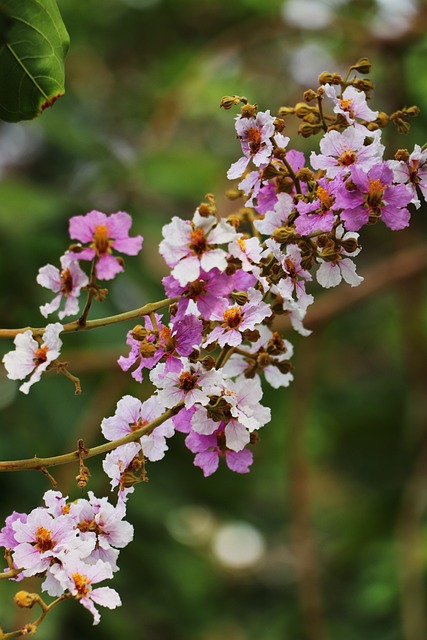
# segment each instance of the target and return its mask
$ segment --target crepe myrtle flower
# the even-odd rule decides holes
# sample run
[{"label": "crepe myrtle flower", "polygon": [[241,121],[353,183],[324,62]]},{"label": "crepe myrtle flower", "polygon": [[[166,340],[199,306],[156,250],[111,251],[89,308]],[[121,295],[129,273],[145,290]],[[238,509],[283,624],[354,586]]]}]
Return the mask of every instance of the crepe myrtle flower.
[{"label": "crepe myrtle flower", "polygon": [[118,593],[113,589],[109,587],[102,587],[92,588],[92,585],[111,578],[113,573],[111,566],[107,563],[100,560],[93,564],[89,564],[80,559],[77,554],[69,554],[64,560],[61,565],[54,565],[51,570],[57,580],[61,585],[64,592],[68,591],[74,599],[78,600],[84,607],[92,613],[94,620],[93,624],[96,625],[100,622],[100,614],[95,605],[103,606],[110,609],[114,609],[122,604]]},{"label": "crepe myrtle flower", "polygon": [[[101,430],[106,439],[112,441],[133,432],[134,431],[149,424],[164,413],[165,409],[165,405],[160,401],[159,397],[155,395],[143,402],[133,396],[127,395],[118,401],[116,411],[113,417],[104,418],[101,424]],[[168,419],[153,430],[151,434],[143,435],[139,440],[145,457],[152,462],[162,459],[167,449],[166,438],[171,438],[174,434],[174,425],[171,419]]]},{"label": "crepe myrtle flower", "polygon": [[358,285],[365,279],[356,273],[356,267],[354,263],[350,258],[355,256],[359,253],[361,249],[358,245],[359,234],[350,232],[344,232],[343,226],[339,225],[336,230],[336,237],[340,243],[336,243],[335,252],[335,256],[327,246],[326,249],[328,254],[327,260],[322,258],[322,248],[317,259],[320,265],[316,273],[316,278],[319,284],[325,288],[335,287],[340,283],[342,279],[353,287]]},{"label": "crepe myrtle flower", "polygon": [[289,341],[282,339],[277,332],[272,332],[266,325],[262,325],[257,329],[261,337],[248,348],[242,349],[239,354],[233,353],[223,368],[223,372],[227,377],[236,378],[244,376],[248,378],[258,377],[262,373],[269,384],[274,388],[287,387],[293,379],[292,368],[289,361],[293,354],[293,346]]},{"label": "crepe myrtle flower", "polygon": [[220,322],[210,333],[205,341],[205,346],[217,342],[222,348],[226,345],[233,346],[237,346],[242,343],[244,337],[242,334],[247,330],[254,330],[256,326],[272,314],[270,307],[262,300],[263,296],[262,292],[253,288],[248,288],[248,300],[242,305],[237,304],[230,306],[222,313],[212,313],[212,319]]},{"label": "crepe myrtle flower", "polygon": [[165,372],[165,364],[161,363],[150,373],[150,379],[157,388],[157,396],[160,402],[169,409],[182,402],[187,410],[196,404],[207,405],[211,395],[220,392],[220,385],[223,379],[220,372],[214,369],[207,371],[200,362],[192,363],[186,359],[182,359],[181,364],[181,370],[178,372]]},{"label": "crepe myrtle flower", "polygon": [[378,111],[373,111],[368,107],[365,93],[352,86],[348,86],[341,95],[341,86],[326,84],[322,87],[326,96],[334,102],[333,112],[337,114],[341,114],[346,120],[348,124],[356,123],[356,118],[369,122],[374,121],[378,116]]},{"label": "crepe myrtle flower", "polygon": [[40,268],[37,277],[38,284],[53,291],[57,295],[50,303],[40,306],[40,312],[45,317],[57,310],[61,303],[63,297],[65,301],[64,309],[58,313],[58,317],[62,320],[65,316],[76,315],[79,311],[79,298],[82,288],[86,286],[89,281],[88,277],[80,267],[76,260],[76,256],[71,252],[67,252],[60,258],[61,270],[54,266],[49,264]]},{"label": "crepe myrtle flower", "polygon": [[253,459],[253,455],[251,451],[246,448],[236,451],[227,448],[225,438],[224,429],[225,423],[222,422],[216,430],[211,435],[205,435],[197,433],[193,431],[189,433],[185,440],[185,445],[191,452],[196,454],[194,460],[194,465],[202,469],[205,478],[211,475],[219,468],[219,461],[221,457],[225,458],[226,464],[230,470],[241,474],[249,472]]},{"label": "crepe myrtle flower", "polygon": [[95,210],[85,215],[73,216],[69,222],[69,232],[71,238],[89,246],[84,248],[74,246],[72,250],[77,260],[91,260],[96,259],[96,277],[101,280],[111,280],[119,273],[123,271],[123,261],[112,255],[113,249],[118,252],[133,256],[138,254],[142,247],[143,239],[140,235],[129,237],[129,230],[132,224],[132,217],[127,213],[122,211],[108,215]]},{"label": "crepe myrtle flower", "polygon": [[118,487],[118,503],[126,503],[129,494],[134,492],[134,484],[139,480],[135,474],[141,467],[139,459],[139,455],[141,451],[141,444],[138,442],[131,442],[120,446],[107,454],[102,463],[103,469],[109,478],[112,490]]},{"label": "crepe myrtle flower", "polygon": [[137,365],[130,374],[134,379],[141,383],[143,378],[142,369],[147,368],[151,369],[163,358],[166,363],[166,371],[180,371],[180,358],[189,356],[195,348],[199,347],[202,341],[202,321],[192,314],[188,314],[182,318],[173,318],[170,326],[163,325],[160,321],[161,316],[155,314],[157,326],[155,329],[149,317],[145,316],[145,329],[140,325],[128,332],[126,342],[132,348],[128,357],[121,356],[117,362],[124,372]]},{"label": "crepe myrtle flower", "polygon": [[216,215],[202,216],[197,209],[192,220],[183,220],[174,215],[171,222],[163,227],[162,233],[164,238],[161,242],[159,248],[160,253],[168,265],[172,269],[171,274],[182,286],[193,282],[199,278],[201,271],[208,272],[212,269],[216,268],[223,272],[227,266],[227,252],[218,246],[227,243],[237,236],[235,228],[223,219],[218,220]]},{"label": "crepe myrtle flower", "polygon": [[59,357],[62,344],[59,335],[64,327],[59,323],[54,323],[46,326],[43,336],[43,341],[39,342],[34,338],[31,330],[27,330],[17,335],[14,340],[15,350],[11,351],[4,355],[3,362],[7,372],[7,376],[13,380],[21,380],[32,374],[29,380],[21,385],[19,388],[23,393],[28,394],[30,387],[35,383],[39,381],[43,372],[48,368],[51,363]]},{"label": "crepe myrtle flower", "polygon": [[[43,572],[49,568],[53,559],[58,558],[65,549],[78,545],[77,539],[77,531],[71,518],[64,514],[55,518],[43,507],[38,507],[29,513],[25,521],[17,519],[12,523],[15,539],[18,543],[13,550],[13,560],[15,565],[23,569],[23,576],[28,577]],[[90,553],[90,548],[85,548],[84,554]]]},{"label": "crepe myrtle flower", "polygon": [[374,166],[367,173],[360,168],[354,167],[352,174],[349,189],[343,188],[337,191],[336,204],[343,209],[340,216],[347,231],[358,231],[362,226],[370,221],[376,221],[380,219],[392,230],[399,230],[408,226],[410,218],[410,211],[406,208],[413,196],[404,184],[393,185],[393,172],[385,162]]},{"label": "crepe myrtle flower", "polygon": [[198,278],[192,282],[181,285],[177,279],[172,276],[167,276],[163,278],[162,282],[168,297],[180,297],[177,303],[177,312],[174,316],[178,319],[182,318],[186,313],[191,300],[195,303],[198,312],[205,319],[210,319],[212,311],[219,310],[224,310],[227,305],[227,297],[234,289],[234,277],[222,272],[218,268],[214,268],[207,272],[201,270]]},{"label": "crepe myrtle flower", "polygon": [[323,178],[318,181],[318,185],[314,194],[314,198],[310,201],[299,200],[295,207],[299,215],[295,222],[295,229],[298,234],[302,236],[306,236],[312,233],[319,231],[327,232],[331,231],[334,225],[337,212],[337,207],[335,203],[335,192],[339,179],[329,180]]},{"label": "crepe myrtle flower", "polygon": [[311,153],[310,160],[312,168],[325,170],[327,178],[346,177],[356,167],[366,171],[382,160],[384,148],[380,141],[381,135],[381,130],[372,132],[362,125],[356,127],[350,126],[341,133],[335,130],[326,133],[320,142],[320,154]]},{"label": "crepe myrtle flower", "polygon": [[427,198],[427,149],[423,149],[416,144],[412,153],[410,154],[405,150],[401,150],[396,153],[396,160],[389,160],[388,163],[393,172],[394,182],[401,184],[405,184],[412,194],[412,202],[418,210],[421,205],[417,192],[417,186],[426,200]]},{"label": "crepe myrtle flower", "polygon": [[236,117],[236,133],[241,143],[243,155],[239,160],[232,164],[226,176],[230,179],[238,178],[243,174],[251,159],[256,167],[267,166],[273,151],[273,145],[271,139],[275,132],[274,119],[271,115],[269,110],[262,112],[258,112],[255,117],[245,117],[240,115]]}]

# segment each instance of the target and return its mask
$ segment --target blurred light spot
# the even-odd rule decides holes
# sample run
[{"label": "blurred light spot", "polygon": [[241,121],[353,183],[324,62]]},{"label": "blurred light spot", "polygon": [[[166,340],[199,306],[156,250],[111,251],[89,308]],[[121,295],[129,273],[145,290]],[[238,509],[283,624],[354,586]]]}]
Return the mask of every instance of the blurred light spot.
[{"label": "blurred light spot", "polygon": [[257,564],[265,553],[265,545],[264,540],[260,532],[250,524],[245,522],[235,522],[220,527],[214,537],[212,549],[215,556],[225,567],[233,569],[247,569]]},{"label": "blurred light spot", "polygon": [[282,15],[284,19],[288,24],[304,29],[314,30],[323,28],[329,25],[333,18],[333,14],[329,6],[320,0],[290,0],[282,5]]},{"label": "blurred light spot", "polygon": [[190,505],[171,511],[168,515],[166,525],[172,537],[183,544],[194,545],[203,544],[211,538],[215,523],[214,519],[210,511],[202,506]]},{"label": "blurred light spot", "polygon": [[295,48],[291,54],[290,63],[290,71],[292,76],[297,83],[303,86],[317,83],[318,77],[323,71],[334,70],[335,65],[335,61],[323,47],[314,43],[308,43]]},{"label": "blurred light spot", "polygon": [[386,38],[393,38],[399,36],[407,31],[418,10],[418,3],[413,0],[375,0],[378,7],[378,12],[373,18],[370,24],[370,29],[375,35]]},{"label": "blurred light spot", "polygon": [[42,134],[40,129],[36,126],[26,126],[16,123],[11,124],[5,123],[0,126],[0,175],[5,174],[10,167],[22,164],[26,164],[31,161],[40,149],[42,142]]}]

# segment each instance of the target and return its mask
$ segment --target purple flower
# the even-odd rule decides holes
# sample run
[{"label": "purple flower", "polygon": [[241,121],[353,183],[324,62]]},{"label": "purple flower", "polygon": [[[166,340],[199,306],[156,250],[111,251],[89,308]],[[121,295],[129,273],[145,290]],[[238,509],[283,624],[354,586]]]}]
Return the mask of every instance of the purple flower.
[{"label": "purple flower", "polygon": [[355,167],[352,172],[350,191],[344,188],[337,192],[336,204],[342,208],[341,219],[348,231],[357,231],[370,220],[374,221],[381,219],[391,230],[399,230],[409,225],[410,213],[406,207],[412,199],[411,194],[404,184],[392,185],[393,173],[386,162],[375,165],[366,174],[362,169]]},{"label": "purple flower", "polygon": [[40,311],[44,317],[55,311],[59,308],[62,298],[65,297],[65,305],[63,311],[58,312],[58,316],[61,320],[66,316],[78,314],[79,308],[79,304],[78,300],[82,288],[88,284],[89,280],[87,276],[79,266],[75,256],[70,252],[66,252],[66,254],[60,258],[61,266],[61,270],[49,264],[40,268],[37,278],[37,282],[42,286],[49,289],[58,294],[51,302],[41,306]]},{"label": "purple flower", "polygon": [[299,216],[295,222],[295,228],[298,234],[305,236],[317,231],[321,231],[328,232],[332,230],[335,220],[334,207],[336,210],[335,199],[335,191],[337,187],[337,179],[330,181],[324,178],[318,181],[318,186],[315,193],[315,198],[310,202],[306,202],[299,200],[296,206]]},{"label": "purple flower", "polygon": [[241,142],[243,155],[237,162],[233,163],[228,171],[227,176],[230,179],[238,178],[243,174],[251,159],[257,167],[267,165],[272,154],[273,146],[270,139],[274,134],[275,130],[274,123],[274,119],[268,110],[264,112],[258,112],[256,116],[248,118],[240,115],[236,117],[236,129],[237,135]]},{"label": "purple flower", "polygon": [[227,448],[225,442],[224,427],[222,424],[215,432],[209,435],[203,435],[192,431],[187,437],[185,441],[186,446],[192,453],[196,453],[194,460],[194,465],[201,468],[205,477],[212,475],[218,469],[220,457],[225,457],[226,463],[230,470],[239,473],[249,473],[249,468],[253,461],[253,456],[252,452],[245,448],[237,452]]},{"label": "purple flower", "polygon": [[234,281],[233,277],[221,272],[216,267],[207,272],[201,270],[197,280],[182,285],[172,276],[167,276],[162,280],[166,293],[168,297],[174,297],[181,296],[178,302],[178,310],[175,318],[180,319],[184,317],[191,300],[195,303],[198,311],[203,318],[210,319],[212,311],[224,310],[227,305],[227,296],[233,291],[234,285]]},{"label": "purple flower", "polygon": [[262,292],[251,287],[248,291],[248,301],[242,305],[234,305],[226,309],[222,314],[216,313],[212,313],[212,319],[220,321],[220,324],[213,329],[205,341],[205,346],[217,341],[221,347],[227,345],[234,346],[238,346],[243,340],[242,332],[248,329],[252,330],[267,317],[272,313],[270,307],[262,301],[263,296]]},{"label": "purple flower", "polygon": [[343,115],[349,124],[355,123],[355,117],[369,122],[374,121],[378,116],[378,111],[373,111],[368,107],[365,93],[352,86],[348,86],[340,96],[342,90],[341,86],[325,84],[323,87],[326,96],[333,100],[335,106],[333,110],[335,113]]},{"label": "purple flower", "polygon": [[142,236],[129,237],[129,232],[132,222],[131,216],[125,212],[119,212],[108,215],[98,211],[92,211],[85,215],[75,216],[70,219],[69,226],[70,237],[84,244],[90,243],[90,246],[75,252],[76,259],[89,260],[96,258],[96,276],[102,280],[112,280],[118,273],[123,271],[123,262],[111,254],[113,250],[129,255],[137,255],[141,249],[143,240]]},{"label": "purple flower", "polygon": [[41,344],[35,340],[31,330],[26,331],[17,335],[14,340],[16,349],[5,354],[3,358],[3,362],[7,372],[7,376],[13,380],[21,380],[32,373],[30,379],[18,388],[27,395],[32,385],[40,380],[42,374],[54,360],[59,357],[62,342],[59,338],[59,333],[63,330],[63,326],[58,323],[47,325],[43,335],[43,341]]},{"label": "purple flower", "polygon": [[[325,170],[327,178],[343,177],[348,174],[354,167],[358,167],[366,171],[382,160],[384,146],[380,143],[381,131],[370,132],[366,127],[359,125],[358,127],[350,126],[341,133],[335,130],[326,133],[320,142],[321,154],[311,153],[310,160],[313,168]],[[367,138],[371,140],[370,144],[364,144]]]}]

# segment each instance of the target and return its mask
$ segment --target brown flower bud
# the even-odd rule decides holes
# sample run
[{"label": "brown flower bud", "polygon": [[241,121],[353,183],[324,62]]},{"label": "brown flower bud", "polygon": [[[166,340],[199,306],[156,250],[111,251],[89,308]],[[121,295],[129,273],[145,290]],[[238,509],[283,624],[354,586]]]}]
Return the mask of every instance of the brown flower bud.
[{"label": "brown flower bud", "polygon": [[396,151],[395,156],[395,160],[400,161],[407,163],[410,155],[407,149],[400,149]]},{"label": "brown flower bud", "polygon": [[370,122],[366,124],[367,129],[370,131],[375,131],[379,129],[380,128],[378,124],[379,123],[374,122]]},{"label": "brown flower bud", "polygon": [[297,117],[302,118],[315,111],[317,111],[317,107],[311,107],[304,102],[300,102],[295,105],[295,113]]},{"label": "brown flower bud", "polygon": [[249,341],[250,342],[255,342],[260,339],[260,334],[258,330],[254,329],[255,330],[246,329],[242,334],[244,339]]},{"label": "brown flower bud", "polygon": [[32,608],[36,602],[40,599],[38,594],[34,593],[30,593],[26,591],[22,590],[16,593],[14,597],[14,601],[17,606],[23,608]]},{"label": "brown flower bud", "polygon": [[274,122],[275,130],[280,133],[281,132],[285,129],[286,125],[285,120],[284,122],[283,118],[275,118]]},{"label": "brown flower bud", "polygon": [[399,117],[397,117],[393,119],[393,121],[397,128],[399,133],[403,134],[407,134],[409,132],[410,128],[409,124],[406,121]]},{"label": "brown flower bud", "polygon": [[247,292],[243,291],[235,291],[231,293],[231,295],[232,299],[239,305],[241,306],[248,302],[248,296]]},{"label": "brown flower bud", "polygon": [[414,105],[410,107],[408,107],[403,110],[406,115],[411,117],[418,116],[420,112],[420,110],[418,106]]},{"label": "brown flower bud", "polygon": [[229,200],[233,200],[237,199],[242,196],[242,192],[240,190],[236,189],[228,189],[225,193],[225,195]]},{"label": "brown flower bud", "polygon": [[389,122],[389,116],[384,112],[380,111],[375,121],[381,128],[386,127]]},{"label": "brown flower bud", "polygon": [[234,95],[232,96],[224,96],[221,100],[220,104],[220,108],[225,108],[223,109],[228,110],[235,106],[240,102],[247,103],[247,98]]},{"label": "brown flower bud", "polygon": [[368,58],[364,57],[362,57],[351,68],[352,69],[362,74],[367,74],[370,72],[371,68],[371,64]]},{"label": "brown flower bud", "polygon": [[249,118],[254,117],[257,113],[258,109],[258,105],[254,104],[252,105],[248,103],[249,104],[245,104],[241,107],[241,111],[242,117]]},{"label": "brown flower bud", "polygon": [[136,340],[141,341],[146,338],[148,332],[147,331],[141,324],[137,324],[132,330],[131,333],[131,337]]},{"label": "brown flower bud", "polygon": [[348,238],[348,239],[341,241],[339,241],[339,243],[346,252],[350,254],[357,250],[360,247],[356,238]]},{"label": "brown flower bud", "polygon": [[331,84],[332,82],[333,74],[330,73],[325,71],[320,74],[318,78],[318,82],[322,85],[323,84]]},{"label": "brown flower bud", "polygon": [[353,81],[352,84],[355,88],[361,91],[368,92],[373,90],[374,86],[371,80],[359,78]]},{"label": "brown flower bud", "polygon": [[309,103],[310,102],[314,100],[318,97],[318,95],[314,90],[310,89],[306,91],[305,91],[303,95],[304,100]]},{"label": "brown flower bud", "polygon": [[307,123],[302,123],[299,127],[297,132],[305,138],[307,138],[318,133],[320,131],[321,127],[318,125],[311,124]]},{"label": "brown flower bud", "polygon": [[305,167],[303,168],[302,168],[297,172],[296,176],[301,182],[305,182],[305,183],[310,181],[313,180],[314,176],[313,172],[309,169]]},{"label": "brown flower bud", "polygon": [[200,361],[204,368],[208,371],[209,371],[215,368],[216,362],[215,358],[211,356],[204,356]]}]

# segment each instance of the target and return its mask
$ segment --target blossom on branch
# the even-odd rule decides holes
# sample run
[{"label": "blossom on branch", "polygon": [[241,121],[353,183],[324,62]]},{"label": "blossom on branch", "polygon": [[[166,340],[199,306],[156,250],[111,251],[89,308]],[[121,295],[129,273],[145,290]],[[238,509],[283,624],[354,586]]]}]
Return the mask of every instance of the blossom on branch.
[{"label": "blossom on branch", "polygon": [[7,376],[13,380],[22,380],[32,373],[30,379],[18,388],[24,393],[28,394],[30,387],[35,383],[39,381],[43,372],[48,368],[51,363],[59,357],[62,344],[59,335],[64,327],[59,323],[47,325],[43,335],[43,341],[38,342],[34,337],[30,329],[18,334],[14,340],[15,350],[11,351],[4,355],[3,362],[7,372]]},{"label": "blossom on branch", "polygon": [[37,278],[37,282],[42,286],[49,289],[58,294],[51,302],[41,306],[40,311],[45,318],[58,309],[61,303],[62,298],[65,297],[65,302],[64,309],[58,313],[58,317],[62,320],[65,316],[76,315],[79,311],[79,304],[78,299],[82,290],[89,282],[88,277],[79,266],[75,255],[68,251],[60,258],[61,266],[61,270],[49,264],[40,268]]}]

